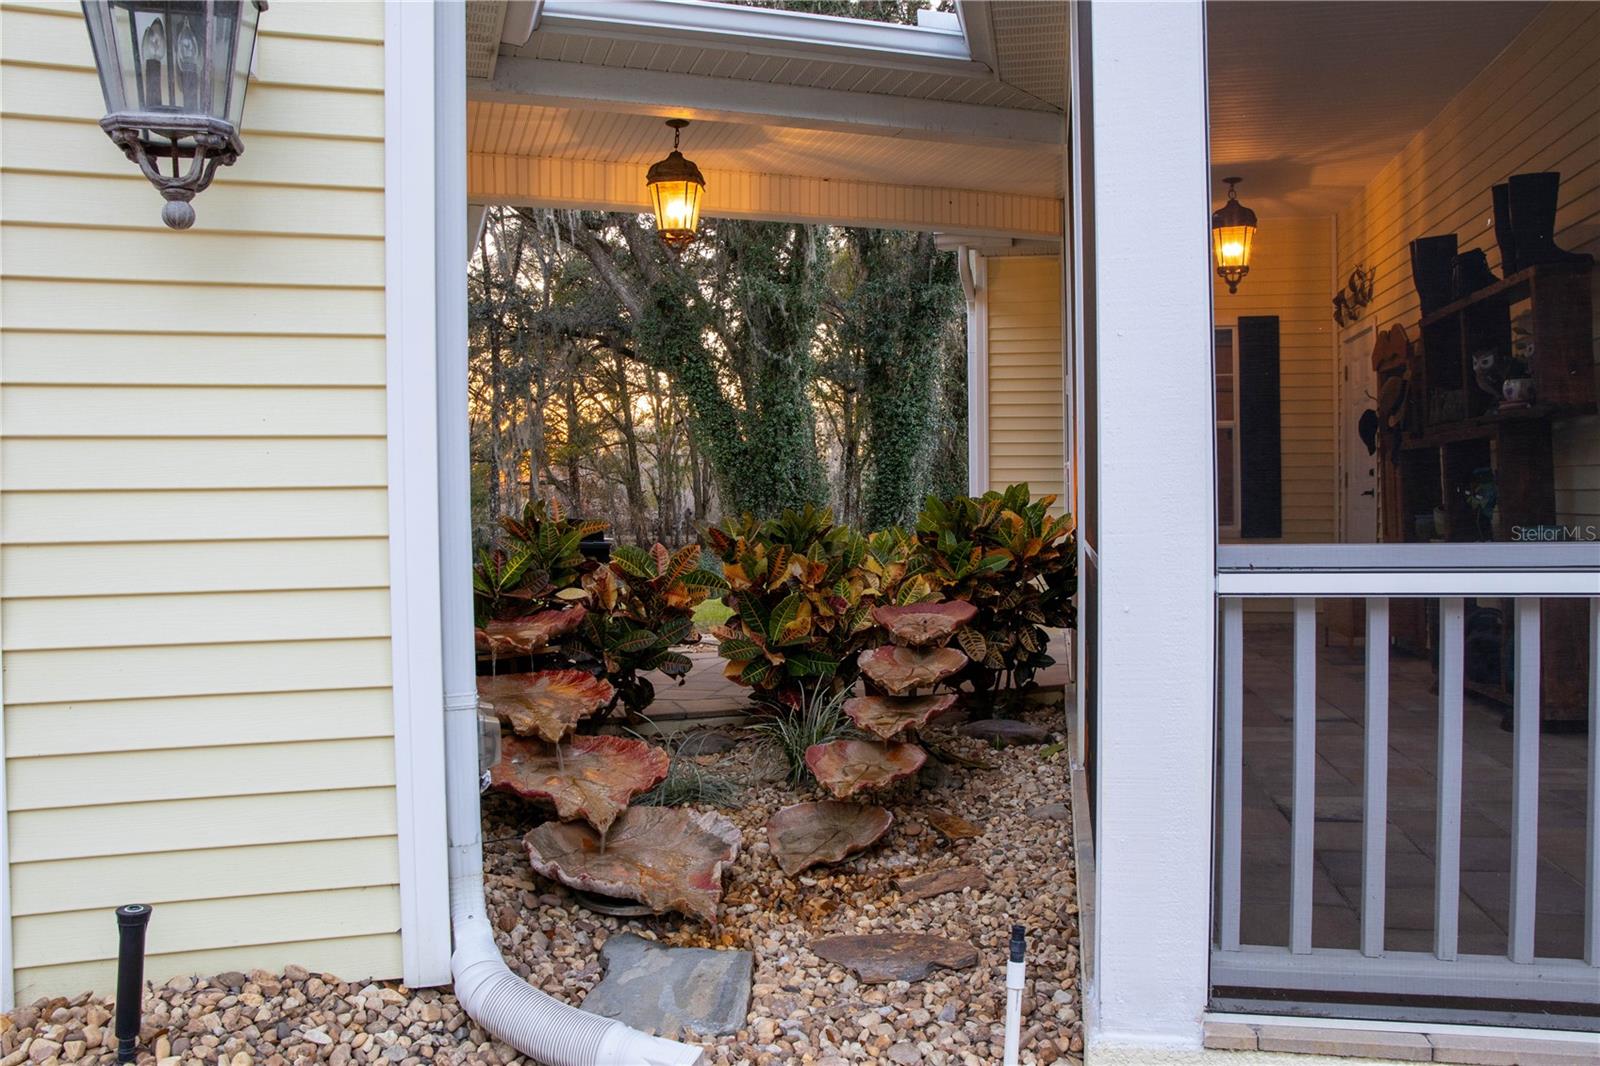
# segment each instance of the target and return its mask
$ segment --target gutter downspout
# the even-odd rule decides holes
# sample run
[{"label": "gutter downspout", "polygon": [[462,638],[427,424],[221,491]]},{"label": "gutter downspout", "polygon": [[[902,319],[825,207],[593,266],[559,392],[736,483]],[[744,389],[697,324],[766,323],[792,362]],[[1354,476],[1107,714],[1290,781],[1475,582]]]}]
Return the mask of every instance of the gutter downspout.
[{"label": "gutter downspout", "polygon": [[620,1022],[584,1012],[536,990],[507,967],[494,940],[484,898],[477,730],[477,697],[472,629],[471,552],[467,375],[466,238],[466,142],[465,6],[457,2],[433,6],[435,183],[436,376],[440,578],[449,889],[454,948],[450,964],[457,998],[466,1014],[496,1038],[549,1066],[696,1066],[705,1060],[700,1048],[649,1036]]}]

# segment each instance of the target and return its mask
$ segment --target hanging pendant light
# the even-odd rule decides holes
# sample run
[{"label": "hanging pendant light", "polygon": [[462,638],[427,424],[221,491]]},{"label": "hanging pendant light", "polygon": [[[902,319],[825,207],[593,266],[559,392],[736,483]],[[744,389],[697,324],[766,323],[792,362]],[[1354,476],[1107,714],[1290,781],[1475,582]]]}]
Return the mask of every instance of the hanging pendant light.
[{"label": "hanging pendant light", "polygon": [[668,156],[652,165],[647,172],[647,184],[652,200],[658,234],[663,243],[679,251],[696,239],[701,198],[705,188],[704,178],[695,163],[685,158],[678,149],[680,131],[689,124],[688,120],[674,118],[665,123],[674,130],[674,148]]},{"label": "hanging pendant light", "polygon": [[1235,187],[1242,179],[1237,176],[1223,179],[1229,186],[1226,204],[1212,215],[1213,252],[1216,272],[1227,284],[1230,293],[1236,293],[1239,282],[1248,274],[1254,236],[1257,228],[1257,219],[1255,213],[1238,202]]}]

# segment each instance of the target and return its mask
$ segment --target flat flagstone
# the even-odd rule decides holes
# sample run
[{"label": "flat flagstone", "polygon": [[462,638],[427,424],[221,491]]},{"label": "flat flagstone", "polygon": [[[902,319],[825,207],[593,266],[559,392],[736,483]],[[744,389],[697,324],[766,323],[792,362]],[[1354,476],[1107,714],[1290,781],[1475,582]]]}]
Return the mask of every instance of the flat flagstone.
[{"label": "flat flagstone", "polygon": [[1046,820],[1070,821],[1071,817],[1070,807],[1066,803],[1056,802],[1041,805],[1030,809],[1027,813],[1030,818]]},{"label": "flat flagstone", "polygon": [[912,902],[952,892],[958,892],[968,888],[980,891],[987,887],[987,880],[980,867],[968,865],[934,871],[896,880],[896,886],[900,889],[902,902]]},{"label": "flat flagstone", "polygon": [[753,954],[749,951],[667,947],[630,933],[610,937],[600,953],[605,975],[581,1003],[584,1011],[621,1021],[637,1029],[660,1033],[679,1030],[705,1037],[731,1034],[744,1026],[752,988]]},{"label": "flat flagstone", "polygon": [[1042,726],[1009,719],[986,719],[970,722],[960,727],[959,731],[964,735],[1006,746],[1014,744],[1042,743],[1050,737],[1050,730]]},{"label": "flat flagstone", "polygon": [[960,970],[976,966],[979,951],[972,945],[925,934],[889,933],[885,934],[835,936],[814,942],[810,947],[820,958],[852,970],[864,983],[886,983],[899,980],[910,981],[920,980],[936,969]]}]

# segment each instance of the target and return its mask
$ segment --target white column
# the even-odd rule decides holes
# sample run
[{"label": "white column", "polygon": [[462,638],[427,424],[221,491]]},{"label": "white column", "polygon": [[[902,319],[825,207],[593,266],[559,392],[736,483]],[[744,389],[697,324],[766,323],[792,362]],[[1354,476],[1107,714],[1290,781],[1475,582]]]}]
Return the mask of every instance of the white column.
[{"label": "white column", "polygon": [[1088,22],[1092,200],[1083,224],[1092,227],[1095,310],[1092,351],[1098,372],[1099,468],[1085,473],[1099,479],[1100,640],[1097,862],[1097,998],[1092,1048],[1199,1047],[1208,973],[1212,854],[1215,616],[1214,443],[1210,331],[1211,313],[1203,10],[1199,2],[1093,4]]}]

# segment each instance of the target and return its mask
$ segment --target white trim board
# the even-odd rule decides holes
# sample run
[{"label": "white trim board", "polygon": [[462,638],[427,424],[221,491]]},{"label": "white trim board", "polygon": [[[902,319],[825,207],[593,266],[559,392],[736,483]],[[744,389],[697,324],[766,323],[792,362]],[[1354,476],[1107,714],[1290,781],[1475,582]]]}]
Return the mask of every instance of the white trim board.
[{"label": "white trim board", "polygon": [[989,414],[988,284],[986,258],[963,247],[956,253],[963,258],[963,267],[970,278],[973,292],[967,307],[967,374],[968,492],[976,497],[989,490],[990,433]]},{"label": "white trim board", "polygon": [[[434,349],[440,268],[435,231],[438,190],[434,172],[437,78],[454,74],[453,67],[436,65],[433,5],[389,4],[385,11],[385,139],[386,385],[392,672],[403,977],[412,987],[449,983],[450,936],[444,779],[436,390]],[[465,268],[455,261],[450,276]]]},{"label": "white trim board", "polygon": [[1507,1026],[1417,1023],[1331,1017],[1313,1017],[1223,1012],[1208,1012],[1203,1016],[1206,1022],[1243,1024],[1265,1026],[1388,1032],[1453,1034],[1524,1040],[1535,1046],[1538,1042],[1585,1041],[1592,1042],[1600,1049],[1600,1035],[1577,1030],[1537,1029]]}]

